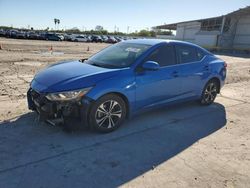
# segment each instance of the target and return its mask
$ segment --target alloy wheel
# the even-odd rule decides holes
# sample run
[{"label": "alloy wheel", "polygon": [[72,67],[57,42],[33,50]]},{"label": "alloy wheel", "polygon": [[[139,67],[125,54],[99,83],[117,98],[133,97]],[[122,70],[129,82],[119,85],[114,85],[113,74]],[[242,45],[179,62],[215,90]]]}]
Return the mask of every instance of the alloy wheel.
[{"label": "alloy wheel", "polygon": [[96,122],[99,127],[107,128],[109,129],[114,127],[121,118],[122,116],[122,108],[120,104],[117,101],[113,100],[109,100],[104,102],[97,108],[95,115],[95,118]]},{"label": "alloy wheel", "polygon": [[209,103],[213,102],[217,94],[217,86],[214,82],[210,82],[207,86],[204,93],[204,101],[205,103]]}]

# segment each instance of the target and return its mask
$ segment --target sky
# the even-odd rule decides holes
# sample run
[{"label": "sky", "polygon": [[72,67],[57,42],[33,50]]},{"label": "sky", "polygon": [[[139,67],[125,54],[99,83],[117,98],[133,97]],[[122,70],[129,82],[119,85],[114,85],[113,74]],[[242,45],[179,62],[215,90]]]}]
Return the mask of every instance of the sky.
[{"label": "sky", "polygon": [[59,29],[69,29],[77,26],[81,30],[88,30],[95,29],[96,25],[100,25],[109,31],[113,31],[115,29],[126,33],[129,27],[129,32],[138,31],[142,29],[149,29],[154,26],[166,23],[174,23],[178,22],[211,17],[223,15],[228,13],[250,5],[250,0],[66,0],[0,0],[0,25],[22,28],[32,27],[35,29],[55,28],[54,22],[54,18],[60,19]]}]

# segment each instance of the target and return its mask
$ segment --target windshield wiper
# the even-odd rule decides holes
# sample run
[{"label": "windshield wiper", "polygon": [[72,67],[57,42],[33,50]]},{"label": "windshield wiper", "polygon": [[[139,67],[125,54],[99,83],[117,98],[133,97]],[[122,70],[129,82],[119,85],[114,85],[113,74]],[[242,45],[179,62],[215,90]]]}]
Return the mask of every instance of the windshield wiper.
[{"label": "windshield wiper", "polygon": [[89,64],[91,65],[104,68],[104,66],[100,64],[94,63]]},{"label": "windshield wiper", "polygon": [[114,69],[120,68],[122,68],[111,64],[108,64],[98,63],[88,60],[87,64],[88,64],[99,67],[106,68],[114,68],[112,69],[116,68]]},{"label": "windshield wiper", "polygon": [[116,68],[114,69],[122,68],[115,65],[108,64],[104,64],[103,67],[108,68]]}]

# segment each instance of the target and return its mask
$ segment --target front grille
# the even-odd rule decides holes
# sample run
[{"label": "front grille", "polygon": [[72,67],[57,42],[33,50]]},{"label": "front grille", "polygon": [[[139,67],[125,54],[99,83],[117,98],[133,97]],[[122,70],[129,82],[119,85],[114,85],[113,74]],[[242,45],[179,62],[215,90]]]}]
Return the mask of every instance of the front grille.
[{"label": "front grille", "polygon": [[41,96],[39,92],[38,92],[33,89],[31,89],[30,93],[32,98],[35,99],[40,99]]},{"label": "front grille", "polygon": [[45,98],[45,94],[37,92],[37,91],[31,88],[30,91],[30,95],[32,100],[35,104],[36,106],[40,106],[44,105],[47,101],[46,96]]}]

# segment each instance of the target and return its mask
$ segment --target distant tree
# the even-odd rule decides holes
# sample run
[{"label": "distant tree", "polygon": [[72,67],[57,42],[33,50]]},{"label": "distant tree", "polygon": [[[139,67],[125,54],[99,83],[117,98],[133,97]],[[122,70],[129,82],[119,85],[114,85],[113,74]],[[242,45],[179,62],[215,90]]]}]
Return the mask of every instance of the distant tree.
[{"label": "distant tree", "polygon": [[79,34],[82,32],[76,27],[71,28],[73,29],[68,29],[67,28],[66,33],[70,33]]},{"label": "distant tree", "polygon": [[59,30],[60,19],[57,19],[58,29]]},{"label": "distant tree", "polygon": [[99,25],[98,24],[95,28],[96,31],[100,31],[104,30],[103,26]]},{"label": "distant tree", "polygon": [[55,29],[56,31],[56,25],[57,23],[59,28],[60,20],[56,18],[54,18],[54,19]]},{"label": "distant tree", "polygon": [[161,35],[173,35],[173,32],[171,30],[167,31],[162,31],[160,30],[156,32],[158,33],[156,34]]},{"label": "distant tree", "polygon": [[152,37],[156,37],[156,32],[152,30],[150,32],[150,36]]},{"label": "distant tree", "polygon": [[142,30],[138,31],[140,32],[136,31],[132,33],[129,33],[130,36],[134,36],[147,37],[156,37],[156,32],[152,30],[144,30],[146,29]]},{"label": "distant tree", "polygon": [[55,30],[56,30],[57,19],[55,18],[54,18]]},{"label": "distant tree", "polygon": [[48,27],[44,30],[48,31],[49,29],[49,27]]},{"label": "distant tree", "polygon": [[104,35],[107,35],[108,33],[108,31],[107,30],[103,30],[100,32]]},{"label": "distant tree", "polygon": [[8,30],[9,29],[13,29],[13,27],[5,26],[0,26],[0,29]]},{"label": "distant tree", "polygon": [[147,30],[142,30],[138,32],[138,36],[150,37],[150,32]]}]

